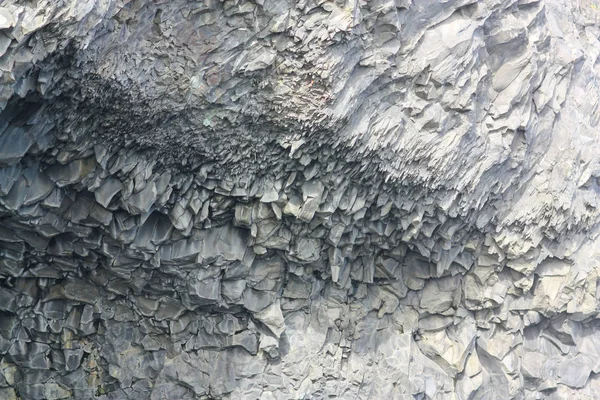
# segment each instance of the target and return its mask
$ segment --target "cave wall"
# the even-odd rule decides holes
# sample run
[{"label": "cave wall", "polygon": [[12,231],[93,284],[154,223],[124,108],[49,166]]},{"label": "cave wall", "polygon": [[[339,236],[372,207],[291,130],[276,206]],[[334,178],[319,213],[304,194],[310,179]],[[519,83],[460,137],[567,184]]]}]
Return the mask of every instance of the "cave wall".
[{"label": "cave wall", "polygon": [[594,399],[600,391],[600,327],[597,283],[600,271],[599,220],[600,167],[599,98],[600,13],[592,0],[373,0],[300,1],[0,0],[0,389],[0,399],[466,399]]}]

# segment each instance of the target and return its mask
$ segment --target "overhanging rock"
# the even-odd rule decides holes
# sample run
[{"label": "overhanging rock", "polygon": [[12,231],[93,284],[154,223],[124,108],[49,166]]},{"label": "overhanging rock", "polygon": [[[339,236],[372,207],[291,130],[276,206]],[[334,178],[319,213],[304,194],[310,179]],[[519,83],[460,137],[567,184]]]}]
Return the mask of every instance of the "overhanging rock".
[{"label": "overhanging rock", "polygon": [[588,0],[335,0],[233,0],[223,1],[151,0],[23,1],[0,2],[0,399],[382,399],[595,398],[600,391],[600,330],[598,308],[600,194],[599,78],[600,13]]}]

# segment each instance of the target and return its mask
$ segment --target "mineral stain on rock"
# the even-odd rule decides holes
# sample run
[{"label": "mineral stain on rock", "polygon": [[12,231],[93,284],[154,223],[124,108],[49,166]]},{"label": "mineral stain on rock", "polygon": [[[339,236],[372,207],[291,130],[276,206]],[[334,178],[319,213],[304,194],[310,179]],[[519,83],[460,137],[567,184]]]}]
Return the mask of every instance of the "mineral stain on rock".
[{"label": "mineral stain on rock", "polygon": [[0,6],[0,399],[458,399],[590,399],[600,394],[599,366],[600,190],[599,78],[600,10],[591,0],[230,0],[224,1],[152,0],[5,0]]}]

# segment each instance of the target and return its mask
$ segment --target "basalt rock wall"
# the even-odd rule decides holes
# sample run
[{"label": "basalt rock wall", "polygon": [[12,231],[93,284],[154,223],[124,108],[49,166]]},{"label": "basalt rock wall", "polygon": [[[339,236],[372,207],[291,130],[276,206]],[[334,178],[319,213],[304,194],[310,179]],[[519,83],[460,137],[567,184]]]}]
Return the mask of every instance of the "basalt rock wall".
[{"label": "basalt rock wall", "polygon": [[600,334],[598,281],[600,272],[600,109],[600,6],[589,0],[205,0],[2,0],[0,8],[0,398],[5,399],[525,399],[590,399],[600,394]]}]

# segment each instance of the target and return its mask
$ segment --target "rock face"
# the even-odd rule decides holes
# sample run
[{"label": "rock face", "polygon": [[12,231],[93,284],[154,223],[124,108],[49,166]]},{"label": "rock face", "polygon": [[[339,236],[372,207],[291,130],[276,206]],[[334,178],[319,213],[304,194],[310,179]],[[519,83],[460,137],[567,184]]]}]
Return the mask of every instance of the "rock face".
[{"label": "rock face", "polygon": [[591,0],[85,0],[0,0],[0,399],[509,399],[589,399],[600,394],[600,289],[600,157],[599,6]]}]

